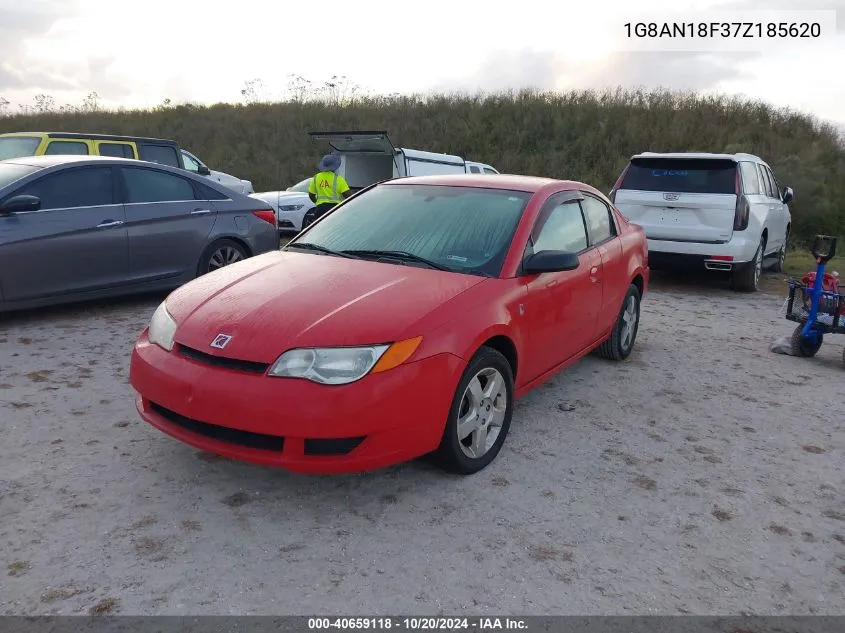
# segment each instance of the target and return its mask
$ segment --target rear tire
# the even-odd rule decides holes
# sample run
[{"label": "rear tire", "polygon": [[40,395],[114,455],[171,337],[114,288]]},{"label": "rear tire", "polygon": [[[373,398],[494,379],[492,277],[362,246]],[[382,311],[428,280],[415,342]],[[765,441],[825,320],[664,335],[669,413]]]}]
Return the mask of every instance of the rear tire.
[{"label": "rear tire", "polygon": [[488,347],[482,347],[471,360],[464,372],[456,390],[439,447],[431,456],[434,463],[444,470],[457,474],[468,475],[480,471],[492,462],[500,451],[509,431],[514,408],[514,387],[512,371],[509,363],[501,353]]},{"label": "rear tire", "polygon": [[242,261],[250,256],[248,252],[241,244],[230,239],[220,239],[209,245],[203,253],[198,264],[197,272],[197,276],[201,276],[205,274],[226,266]]},{"label": "rear tire", "polygon": [[596,350],[597,356],[609,360],[620,361],[626,359],[632,352],[638,331],[640,319],[640,311],[641,297],[637,286],[631,284],[623,302],[622,307],[610,335]]},{"label": "rear tire", "polygon": [[756,292],[759,288],[759,284],[762,274],[763,253],[765,246],[765,242],[761,240],[753,259],[733,272],[732,279],[732,286],[734,290],[742,292]]},{"label": "rear tire", "polygon": [[823,335],[819,332],[814,341],[806,338],[802,336],[803,324],[796,327],[791,336],[790,341],[792,355],[798,357],[811,357],[815,356],[821,347],[823,342]]}]

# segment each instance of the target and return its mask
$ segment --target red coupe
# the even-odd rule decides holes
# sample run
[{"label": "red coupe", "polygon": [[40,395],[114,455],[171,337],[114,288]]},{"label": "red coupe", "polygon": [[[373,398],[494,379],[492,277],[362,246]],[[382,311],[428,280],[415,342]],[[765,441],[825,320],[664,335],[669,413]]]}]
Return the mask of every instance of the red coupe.
[{"label": "red coupe", "polygon": [[131,379],[141,416],[153,426],[183,442],[217,454],[301,472],[332,473],[369,470],[431,454],[444,469],[466,475],[482,469],[498,455],[508,432],[516,399],[591,351],[617,361],[630,355],[638,330],[641,301],[649,280],[647,243],[642,229],[629,223],[598,190],[583,183],[521,176],[454,175],[403,178],[374,185],[349,198],[298,235],[280,251],[254,257],[203,276],[174,291],[157,309],[131,353]]}]

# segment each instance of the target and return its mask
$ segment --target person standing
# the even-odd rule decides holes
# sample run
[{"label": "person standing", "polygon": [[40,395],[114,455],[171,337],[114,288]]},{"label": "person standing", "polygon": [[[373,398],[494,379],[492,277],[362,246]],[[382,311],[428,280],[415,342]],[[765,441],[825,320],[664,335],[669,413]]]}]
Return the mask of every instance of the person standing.
[{"label": "person standing", "polygon": [[308,192],[309,197],[316,206],[305,213],[302,224],[302,230],[318,219],[350,195],[350,189],[344,178],[335,172],[341,167],[341,160],[339,156],[334,154],[328,154],[323,157],[318,166],[319,171],[312,179],[309,185]]}]

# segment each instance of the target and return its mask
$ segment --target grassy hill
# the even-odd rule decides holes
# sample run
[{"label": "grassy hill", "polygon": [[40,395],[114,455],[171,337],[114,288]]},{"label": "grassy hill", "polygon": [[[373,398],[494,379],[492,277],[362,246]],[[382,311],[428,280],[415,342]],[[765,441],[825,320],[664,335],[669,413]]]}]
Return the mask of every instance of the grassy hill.
[{"label": "grassy hill", "polygon": [[324,149],[313,144],[306,132],[317,129],[386,129],[396,145],[453,154],[495,165],[500,171],[582,180],[608,192],[630,155],[642,151],[751,151],[770,163],[782,184],[794,187],[793,234],[798,240],[822,232],[845,235],[845,149],[837,129],[802,114],[776,109],[763,103],[662,91],[620,91],[603,93],[585,91],[557,94],[528,92],[491,96],[465,96],[365,98],[343,105],[315,101],[272,103],[167,106],[148,111],[42,113],[0,117],[0,132],[39,130],[129,134],[173,138],[217,169],[252,180],[257,191],[284,188],[310,174]]}]

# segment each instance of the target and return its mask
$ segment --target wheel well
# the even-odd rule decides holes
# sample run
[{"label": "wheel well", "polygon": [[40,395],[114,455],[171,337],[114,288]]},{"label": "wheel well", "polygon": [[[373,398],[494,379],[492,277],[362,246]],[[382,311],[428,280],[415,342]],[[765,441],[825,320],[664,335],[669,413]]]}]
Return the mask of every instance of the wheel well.
[{"label": "wheel well", "polygon": [[212,242],[209,246],[216,243],[220,241],[227,240],[234,242],[243,248],[249,258],[253,255],[251,250],[247,244],[241,239],[237,237],[231,236],[225,236],[223,237],[219,237]]},{"label": "wheel well", "polygon": [[643,277],[638,273],[634,278],[631,283],[637,288],[641,296],[642,296],[644,285]]},{"label": "wheel well", "polygon": [[506,358],[511,368],[515,380],[517,374],[518,362],[516,349],[511,339],[503,335],[497,335],[484,342],[483,346],[491,348],[499,352]]}]

